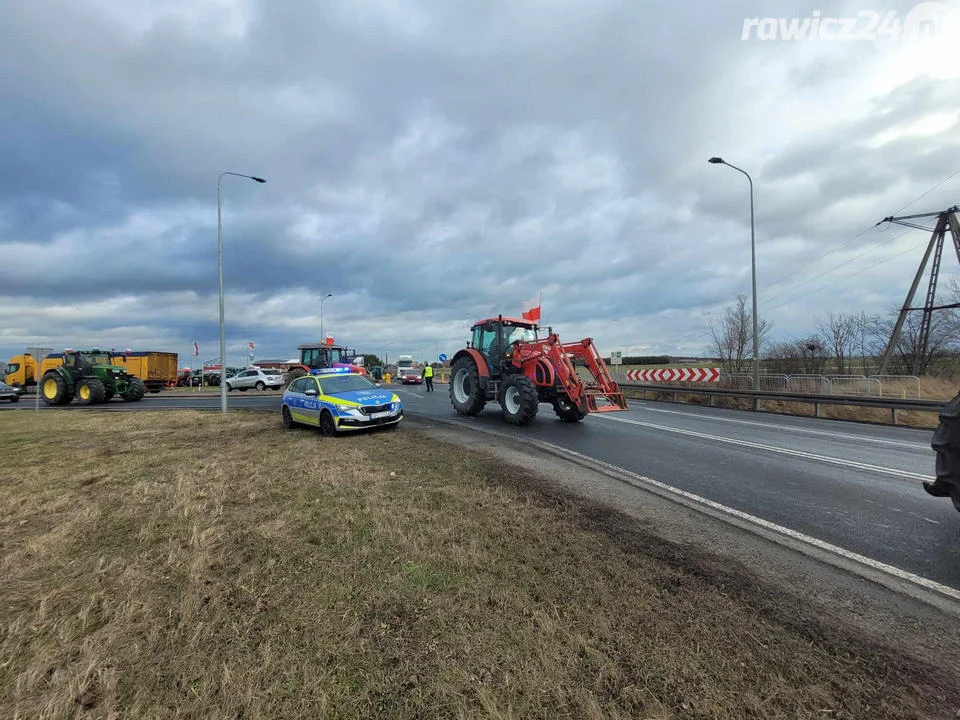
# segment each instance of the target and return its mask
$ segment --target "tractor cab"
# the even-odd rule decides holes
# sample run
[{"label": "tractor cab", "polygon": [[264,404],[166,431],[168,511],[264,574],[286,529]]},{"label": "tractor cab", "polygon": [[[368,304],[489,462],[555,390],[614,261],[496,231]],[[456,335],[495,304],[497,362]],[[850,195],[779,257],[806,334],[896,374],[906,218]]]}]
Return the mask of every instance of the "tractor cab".
[{"label": "tractor cab", "polygon": [[339,346],[324,345],[318,344],[298,345],[300,352],[300,363],[311,370],[329,367],[335,367],[342,364],[346,364],[346,355],[343,348]]},{"label": "tractor cab", "polygon": [[119,373],[124,372],[124,368],[120,366],[115,366],[111,362],[109,353],[96,350],[89,351],[64,351],[63,365],[84,375],[88,375],[93,374],[95,369],[102,369],[106,371],[115,371]]},{"label": "tractor cab", "polygon": [[504,364],[511,362],[513,343],[518,341],[527,342],[537,342],[537,325],[528,321],[511,318],[498,317],[478,322],[473,327],[471,346],[483,354],[491,371],[495,371]]},{"label": "tractor cab", "polygon": [[343,346],[314,343],[298,345],[300,353],[299,364],[292,366],[284,376],[284,387],[288,386],[292,381],[313,371],[328,368],[349,368],[351,372],[366,375],[367,371],[363,367],[351,364],[348,352]]}]

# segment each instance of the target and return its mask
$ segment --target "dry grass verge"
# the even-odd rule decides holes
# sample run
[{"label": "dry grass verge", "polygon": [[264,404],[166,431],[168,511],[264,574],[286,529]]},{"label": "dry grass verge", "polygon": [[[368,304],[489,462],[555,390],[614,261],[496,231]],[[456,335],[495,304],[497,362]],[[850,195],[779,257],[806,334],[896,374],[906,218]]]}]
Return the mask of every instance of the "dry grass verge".
[{"label": "dry grass verge", "polygon": [[308,430],[282,432],[273,414],[108,413],[8,412],[0,416],[0,442],[6,451],[0,486],[0,716],[12,718],[188,717],[193,718],[310,717],[677,718],[953,718],[960,704],[960,684],[952,670],[941,670],[876,641],[867,641],[756,581],[735,562],[694,553],[614,513],[542,491],[540,479],[468,451],[426,442],[410,426],[397,432],[327,440]]}]

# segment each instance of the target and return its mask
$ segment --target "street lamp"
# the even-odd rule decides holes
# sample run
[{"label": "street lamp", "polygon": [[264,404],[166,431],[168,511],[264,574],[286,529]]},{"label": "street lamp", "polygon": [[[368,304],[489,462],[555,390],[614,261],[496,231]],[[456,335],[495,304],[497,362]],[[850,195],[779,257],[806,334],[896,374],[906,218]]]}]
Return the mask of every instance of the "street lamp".
[{"label": "street lamp", "polygon": [[388,359],[386,353],[386,349],[394,344],[393,342],[389,342],[384,345],[382,350],[383,356],[382,360],[384,368],[384,372],[386,372],[386,367],[389,363],[388,364]]},{"label": "street lamp", "polygon": [[752,179],[748,173],[740,168],[726,162],[721,157],[712,157],[708,161],[713,164],[724,164],[744,174],[748,179],[750,191],[751,252],[752,280],[752,303],[753,325],[753,388],[755,392],[759,391],[759,348],[758,325],[757,293],[754,214],[754,192]]},{"label": "street lamp", "polygon": [[257,177],[231,172],[221,172],[218,177],[217,197],[218,207],[218,263],[219,285],[219,331],[220,353],[220,383],[221,409],[222,413],[227,413],[227,401],[225,352],[224,303],[222,257],[222,231],[221,208],[221,181],[226,174],[250,179],[262,185],[267,180]]},{"label": "street lamp", "polygon": [[332,297],[332,293],[329,293],[321,299],[320,304],[320,318],[321,340],[321,344],[326,345],[326,337],[324,333],[323,322],[323,302],[330,297]]}]

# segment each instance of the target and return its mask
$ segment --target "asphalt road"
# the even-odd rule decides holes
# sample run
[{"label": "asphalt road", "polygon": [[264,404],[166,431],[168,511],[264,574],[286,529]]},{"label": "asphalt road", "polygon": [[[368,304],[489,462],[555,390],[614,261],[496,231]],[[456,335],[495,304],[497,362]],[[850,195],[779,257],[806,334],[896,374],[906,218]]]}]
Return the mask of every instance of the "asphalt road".
[{"label": "asphalt road", "polygon": [[579,424],[559,423],[549,405],[541,405],[536,421],[521,429],[503,423],[498,405],[491,403],[477,418],[457,418],[452,412],[445,386],[438,386],[436,394],[426,394],[421,387],[399,388],[407,413],[441,418],[558,445],[847,550],[960,590],[960,516],[948,500],[930,497],[919,484],[933,475],[934,454],[930,447],[932,431],[631,400],[628,412],[591,415]]},{"label": "asphalt road", "polygon": [[[559,422],[548,405],[541,405],[538,417],[529,427],[517,428],[502,422],[498,405],[491,403],[477,418],[461,418],[451,411],[446,385],[438,385],[436,393],[426,393],[422,386],[392,386],[402,397],[407,415],[450,420],[468,427],[485,428],[566,448],[816,539],[956,589],[960,590],[960,516],[949,501],[925,494],[919,482],[933,475],[934,454],[930,447],[931,431],[631,400],[628,412],[592,415],[576,425]],[[186,392],[149,395],[140,403],[115,402],[93,408],[71,405],[68,409],[81,411],[180,408],[219,409],[219,394]],[[279,392],[248,392],[228,394],[230,408],[278,411]],[[33,409],[33,398],[29,396],[15,404],[0,409]]]}]

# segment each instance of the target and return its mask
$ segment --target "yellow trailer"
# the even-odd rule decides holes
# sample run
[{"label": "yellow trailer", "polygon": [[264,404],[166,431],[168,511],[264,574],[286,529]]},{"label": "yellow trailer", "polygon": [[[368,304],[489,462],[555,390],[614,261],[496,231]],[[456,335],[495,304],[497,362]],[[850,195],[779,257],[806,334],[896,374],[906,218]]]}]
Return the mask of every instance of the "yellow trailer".
[{"label": "yellow trailer", "polygon": [[177,353],[151,351],[119,353],[115,351],[110,353],[110,364],[124,367],[127,372],[142,380],[149,392],[158,393],[165,387],[175,386],[178,378],[178,357]]},{"label": "yellow trailer", "polygon": [[6,367],[5,374],[5,382],[10,385],[17,387],[25,388],[36,385],[37,379],[37,366],[36,359],[29,353],[25,353],[20,355],[15,355],[10,358]]}]

